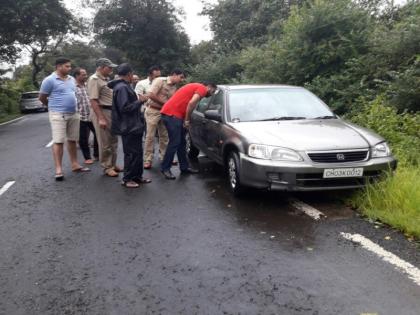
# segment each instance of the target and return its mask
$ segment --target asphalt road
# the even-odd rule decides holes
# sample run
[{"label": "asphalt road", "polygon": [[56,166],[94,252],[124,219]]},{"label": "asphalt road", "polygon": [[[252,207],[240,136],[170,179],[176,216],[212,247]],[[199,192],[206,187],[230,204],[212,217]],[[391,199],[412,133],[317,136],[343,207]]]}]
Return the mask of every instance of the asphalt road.
[{"label": "asphalt road", "polygon": [[420,315],[420,286],[403,272],[367,249],[342,237],[341,233],[361,234],[416,267],[420,267],[420,254],[416,244],[406,241],[400,233],[384,227],[378,229],[338,202],[336,193],[299,194],[293,196],[324,212],[328,218],[317,221],[295,209],[288,200],[292,195],[266,192],[254,192],[242,200],[235,199],[230,193],[221,169],[205,158],[200,159],[200,175],[178,177],[175,181],[164,180],[155,168],[145,174],[153,178],[153,183],[134,190],[123,189],[118,180],[104,177],[98,165],[94,165],[91,174],[71,174],[66,156],[66,180],[59,183],[54,181],[51,150],[45,147],[51,140],[47,114],[32,114],[17,122],[0,127],[0,187],[11,181],[16,182],[0,196],[0,314],[116,314],[407,314]]}]

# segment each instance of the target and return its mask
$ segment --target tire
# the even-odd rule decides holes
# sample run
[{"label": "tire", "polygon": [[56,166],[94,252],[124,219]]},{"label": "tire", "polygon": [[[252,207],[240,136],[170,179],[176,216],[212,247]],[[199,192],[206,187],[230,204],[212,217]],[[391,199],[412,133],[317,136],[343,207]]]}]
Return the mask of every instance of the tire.
[{"label": "tire", "polygon": [[198,159],[199,151],[200,153],[199,149],[194,146],[192,142],[191,137],[189,133],[186,133],[186,149],[188,157],[193,160],[197,160]]},{"label": "tire", "polygon": [[237,153],[233,151],[232,151],[228,154],[227,161],[227,169],[229,184],[229,186],[233,194],[238,197],[244,195],[242,194],[246,191],[244,187],[241,183],[239,173],[240,175],[240,168],[239,157]]}]

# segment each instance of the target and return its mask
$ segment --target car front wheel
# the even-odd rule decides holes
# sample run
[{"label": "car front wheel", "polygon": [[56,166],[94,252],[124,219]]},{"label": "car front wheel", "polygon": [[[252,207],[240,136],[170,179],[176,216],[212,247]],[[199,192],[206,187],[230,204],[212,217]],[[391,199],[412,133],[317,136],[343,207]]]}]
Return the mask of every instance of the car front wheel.
[{"label": "car front wheel", "polygon": [[230,152],[228,156],[227,163],[227,168],[229,180],[229,184],[230,188],[235,196],[240,196],[244,192],[244,188],[240,182],[240,176],[239,178],[240,170],[239,155],[235,152]]}]

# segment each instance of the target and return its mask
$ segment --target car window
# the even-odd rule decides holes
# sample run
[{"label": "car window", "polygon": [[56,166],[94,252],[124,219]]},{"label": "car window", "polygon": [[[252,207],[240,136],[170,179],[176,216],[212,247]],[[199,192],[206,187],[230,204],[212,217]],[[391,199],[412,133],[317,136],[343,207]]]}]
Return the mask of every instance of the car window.
[{"label": "car window", "polygon": [[35,99],[39,97],[39,93],[24,93],[26,94],[22,94],[21,97],[23,99]]},{"label": "car window", "polygon": [[232,121],[250,121],[267,120],[285,117],[292,117],[308,119],[317,117],[334,115],[329,108],[310,92],[302,88],[257,88],[253,89],[245,89],[233,91],[229,94],[230,117]]},{"label": "car window", "polygon": [[208,104],[210,100],[210,98],[203,98],[198,104],[196,108],[197,111],[203,113],[204,113],[205,110],[207,110]]},{"label": "car window", "polygon": [[222,90],[218,90],[212,100],[208,108],[208,110],[218,110],[220,113],[222,109],[224,104],[224,93]]}]

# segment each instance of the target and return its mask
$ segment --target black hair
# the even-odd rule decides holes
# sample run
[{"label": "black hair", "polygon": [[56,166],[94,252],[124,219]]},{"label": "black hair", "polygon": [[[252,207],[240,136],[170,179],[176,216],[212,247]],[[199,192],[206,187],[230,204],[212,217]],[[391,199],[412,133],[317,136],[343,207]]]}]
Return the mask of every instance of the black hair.
[{"label": "black hair", "polygon": [[205,81],[200,83],[204,84],[202,85],[213,87],[215,89],[217,89],[217,85],[213,82],[209,81]]},{"label": "black hair", "polygon": [[128,73],[133,73],[133,69],[130,64],[126,63],[121,63],[117,68],[117,74],[121,76],[124,76],[130,74]]},{"label": "black hair", "polygon": [[185,71],[181,69],[177,68],[176,68],[172,70],[170,74],[173,75],[184,75],[185,79],[187,76],[187,75]]},{"label": "black hair", "polygon": [[160,71],[161,69],[161,67],[157,65],[152,65],[154,66],[149,67],[148,72],[149,75],[153,73],[155,71]]},{"label": "black hair", "polygon": [[81,74],[81,70],[85,70],[85,69],[80,67],[76,67],[73,71],[73,77],[76,77],[80,75]]},{"label": "black hair", "polygon": [[58,57],[60,58],[57,58],[55,62],[55,66],[66,64],[66,63],[71,62],[71,60],[67,58],[63,57]]}]

